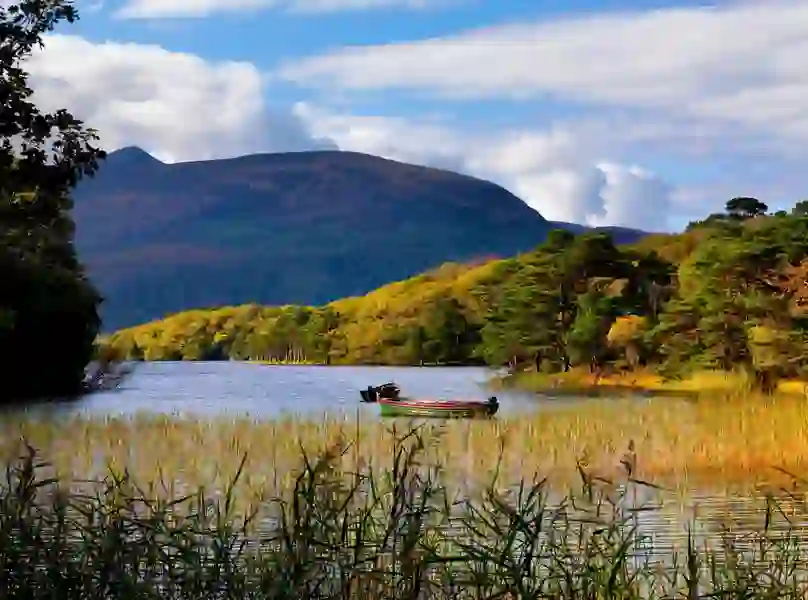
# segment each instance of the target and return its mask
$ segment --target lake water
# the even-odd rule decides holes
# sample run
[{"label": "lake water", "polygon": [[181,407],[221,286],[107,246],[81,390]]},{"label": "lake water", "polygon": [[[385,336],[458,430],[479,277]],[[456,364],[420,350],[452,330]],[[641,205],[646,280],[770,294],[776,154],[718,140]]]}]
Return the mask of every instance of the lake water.
[{"label": "lake water", "polygon": [[[499,391],[493,392],[485,385],[495,373],[485,368],[441,368],[275,366],[233,362],[160,362],[138,364],[132,376],[117,390],[95,394],[79,402],[33,409],[57,417],[73,413],[97,415],[129,415],[143,411],[194,416],[246,415],[261,419],[293,414],[321,417],[324,413],[354,415],[358,410],[377,416],[378,407],[360,403],[359,390],[394,380],[407,395],[435,398],[448,397],[484,400],[494,393],[501,402],[500,414],[507,415],[547,409],[577,401],[573,399],[540,398],[533,394]],[[714,538],[728,519],[737,534],[750,534],[760,527],[764,519],[760,503],[742,495],[729,496],[701,493],[695,489],[684,513],[679,503],[658,511],[641,513],[640,524],[642,531],[650,533],[653,544],[652,553],[660,556],[670,552],[671,547],[682,542],[687,520],[697,512],[699,521],[697,532],[701,538]],[[794,523],[804,531],[806,510],[804,506],[797,505]],[[665,498],[645,498],[655,503]]]},{"label": "lake water", "polygon": [[235,362],[156,362],[137,364],[134,372],[118,389],[94,394],[79,402],[59,406],[58,411],[89,413],[96,415],[125,415],[144,411],[201,416],[211,416],[224,413],[246,415],[257,418],[272,418],[287,414],[321,416],[326,413],[354,414],[358,409],[378,415],[378,407],[360,403],[359,391],[369,386],[394,381],[401,387],[404,395],[428,398],[459,398],[484,400],[494,394],[501,402],[500,414],[536,409],[536,395],[514,392],[493,392],[485,385],[495,373],[489,369],[473,367],[446,367],[282,366]]}]

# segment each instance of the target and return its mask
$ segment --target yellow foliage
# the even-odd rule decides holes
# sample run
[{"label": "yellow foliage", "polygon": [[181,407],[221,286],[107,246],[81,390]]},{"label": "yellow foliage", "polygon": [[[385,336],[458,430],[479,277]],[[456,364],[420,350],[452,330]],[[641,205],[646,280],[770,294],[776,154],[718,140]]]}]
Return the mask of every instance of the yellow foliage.
[{"label": "yellow foliage", "polygon": [[[482,264],[446,263],[437,268],[409,279],[389,284],[361,297],[351,297],[337,300],[320,309],[330,309],[339,315],[338,328],[330,334],[331,350],[329,354],[333,362],[381,361],[393,364],[407,361],[407,351],[403,346],[402,333],[422,323],[429,308],[439,297],[455,297],[468,313],[470,319],[480,319],[486,308],[473,290],[493,273],[500,260]],[[163,319],[116,332],[108,340],[111,345],[131,356],[135,347],[140,348],[144,359],[188,358],[195,359],[202,355],[203,349],[218,344],[227,344],[248,333],[267,336],[271,334],[281,312],[296,308],[291,306],[268,307],[252,305],[222,307],[210,310],[191,310],[171,315]],[[264,360],[264,356],[250,356],[251,359]]]},{"label": "yellow foliage", "polygon": [[647,328],[648,323],[646,317],[635,315],[627,315],[629,316],[618,317],[612,325],[608,333],[607,338],[610,344],[614,346],[622,347],[635,340],[643,334]]},{"label": "yellow foliage", "polygon": [[656,234],[645,237],[629,247],[643,254],[655,252],[662,258],[674,264],[679,264],[688,258],[703,240],[709,236],[709,231],[701,229],[691,231],[679,234]]}]

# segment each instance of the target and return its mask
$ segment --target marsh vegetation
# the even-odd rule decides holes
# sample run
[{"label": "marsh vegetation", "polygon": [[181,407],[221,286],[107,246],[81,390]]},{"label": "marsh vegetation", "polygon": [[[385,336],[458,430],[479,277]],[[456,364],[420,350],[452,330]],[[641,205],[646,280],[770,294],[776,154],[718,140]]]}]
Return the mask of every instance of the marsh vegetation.
[{"label": "marsh vegetation", "polygon": [[[433,440],[425,459],[455,475],[459,481],[478,483],[497,468],[507,480],[519,480],[539,473],[567,485],[579,462],[607,477],[622,469],[621,462],[631,446],[637,458],[632,468],[636,477],[674,488],[700,487],[709,482],[721,485],[759,486],[784,482],[780,469],[801,474],[808,466],[808,413],[805,400],[799,397],[753,398],[735,402],[719,397],[695,401],[669,398],[589,400],[555,406],[548,410],[499,416],[493,421],[453,421],[427,425]],[[46,412],[40,416],[8,415],[0,424],[0,448],[7,455],[21,439],[26,439],[46,456],[60,476],[79,477],[102,474],[109,465],[128,469],[140,482],[159,474],[192,487],[222,485],[246,454],[244,484],[257,488],[289,486],[301,448],[311,453],[337,440],[352,444],[352,451],[340,460],[346,469],[357,469],[370,460],[389,455],[392,441],[386,432],[392,422],[362,412],[350,417],[325,414],[319,418],[305,415],[263,419],[236,416],[184,417],[150,412],[118,417],[82,415],[49,417]]]},{"label": "marsh vegetation", "polygon": [[[630,470],[608,481],[584,463],[575,464],[579,478],[562,494],[538,474],[510,480],[520,469],[496,470],[496,443],[483,454],[493,468],[475,489],[460,494],[449,457],[469,433],[477,445],[494,441],[493,432],[456,430],[402,429],[355,443],[343,423],[210,424],[160,420],[68,424],[75,440],[57,440],[54,434],[67,431],[44,423],[19,424],[27,442],[38,441],[56,459],[53,467],[39,462],[41,457],[18,437],[6,481],[0,485],[0,564],[7,598],[607,598],[734,597],[757,598],[799,598],[807,592],[797,536],[770,527],[779,513],[771,501],[761,513],[760,528],[753,539],[728,530],[704,547],[691,534],[662,564],[647,551],[652,540],[638,528],[638,507],[629,500],[628,484],[643,485]],[[95,481],[70,480],[65,467],[90,458],[98,469]],[[228,463],[221,471],[203,471],[203,461]],[[171,487],[176,478],[184,479],[190,489]],[[68,446],[78,449],[79,457],[70,461]],[[213,481],[219,485],[200,489],[196,484]],[[269,486],[269,471],[279,476]],[[371,427],[364,436],[379,435]]]}]

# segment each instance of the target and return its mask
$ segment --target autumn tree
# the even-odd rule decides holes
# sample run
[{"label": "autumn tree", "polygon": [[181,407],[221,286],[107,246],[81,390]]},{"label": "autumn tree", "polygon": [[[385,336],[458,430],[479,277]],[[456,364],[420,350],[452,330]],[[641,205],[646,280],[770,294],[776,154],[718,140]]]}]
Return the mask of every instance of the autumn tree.
[{"label": "autumn tree", "polygon": [[645,335],[648,329],[648,318],[638,315],[626,315],[618,318],[613,322],[607,335],[608,345],[624,359],[625,365],[632,369],[637,367],[645,357]]},{"label": "autumn tree", "polygon": [[[794,301],[802,286],[801,265],[808,254],[808,222],[804,219],[769,219],[754,229],[743,228],[736,236],[728,237],[717,235],[705,241],[679,268],[677,294],[665,307],[659,323],[653,330],[655,344],[664,358],[663,370],[690,370],[701,367],[719,368],[725,370],[742,370],[759,375],[758,382],[764,389],[779,371],[771,366],[771,348],[789,348],[779,333],[796,330],[799,324],[798,306]],[[789,371],[793,374],[799,371],[801,358],[788,357],[787,353],[778,351],[783,364],[790,361]]]},{"label": "autumn tree", "polygon": [[74,250],[70,193],[80,179],[95,172],[105,153],[95,146],[96,134],[66,110],[46,113],[34,104],[25,62],[35,49],[42,46],[43,36],[62,21],[72,22],[79,18],[75,9],[67,0],[27,0],[0,10],[0,208],[0,311],[4,323],[0,330],[0,367],[3,373],[3,399],[64,396],[81,392],[85,368],[94,353],[93,343],[100,326],[97,310],[100,300],[98,293],[87,279]]},{"label": "autumn tree", "polygon": [[798,374],[797,364],[805,361],[804,339],[800,339],[799,332],[788,330],[768,325],[755,325],[749,328],[748,334],[753,376],[757,385],[763,392],[770,393],[775,391],[780,379]]}]

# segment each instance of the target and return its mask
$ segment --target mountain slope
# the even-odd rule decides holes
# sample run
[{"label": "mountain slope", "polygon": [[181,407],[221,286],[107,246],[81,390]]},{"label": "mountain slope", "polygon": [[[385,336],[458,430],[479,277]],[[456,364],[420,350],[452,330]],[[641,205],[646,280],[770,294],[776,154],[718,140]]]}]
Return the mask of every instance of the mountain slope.
[{"label": "mountain slope", "polygon": [[537,246],[554,226],[514,195],[493,183],[446,171],[405,164],[359,153],[329,151],[252,155],[233,159],[163,164],[136,147],[112,152],[96,178],[82,182],[74,195],[78,250],[106,300],[102,309],[105,332],[191,308],[256,302],[263,304],[321,304],[341,297],[360,295],[391,281],[405,278],[448,261],[462,261],[489,256],[508,256]]}]

